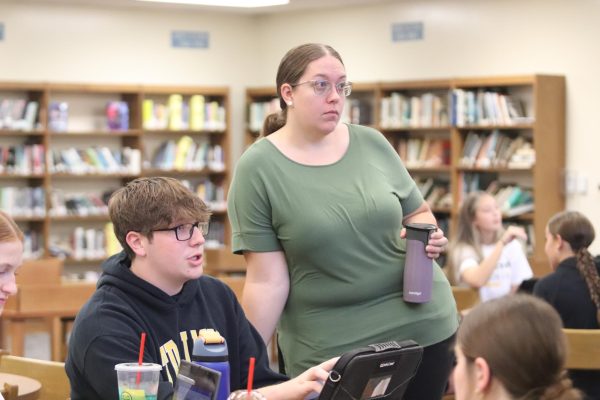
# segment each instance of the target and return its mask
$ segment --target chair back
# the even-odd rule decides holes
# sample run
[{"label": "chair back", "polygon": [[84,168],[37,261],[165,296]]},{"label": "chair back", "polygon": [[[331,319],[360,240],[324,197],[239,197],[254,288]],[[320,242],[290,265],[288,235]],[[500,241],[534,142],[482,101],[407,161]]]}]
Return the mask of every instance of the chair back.
[{"label": "chair back", "polygon": [[70,397],[70,385],[68,377],[66,374],[65,367],[63,362],[48,361],[8,355],[3,355],[0,360],[0,372],[11,373],[32,378],[40,382],[42,386],[40,392],[39,398],[46,400],[64,400]]},{"label": "chair back", "polygon": [[577,369],[600,370],[600,329],[569,329],[565,328],[563,331],[566,335],[568,350],[566,365],[566,369]]},{"label": "chair back", "polygon": [[473,288],[456,286],[452,286],[452,292],[459,312],[473,307],[480,302],[479,290]]}]

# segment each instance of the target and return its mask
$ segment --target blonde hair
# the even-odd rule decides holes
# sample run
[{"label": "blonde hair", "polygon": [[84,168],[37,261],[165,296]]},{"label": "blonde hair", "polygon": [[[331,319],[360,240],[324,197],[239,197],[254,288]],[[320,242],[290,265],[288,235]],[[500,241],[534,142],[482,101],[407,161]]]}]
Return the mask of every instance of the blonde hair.
[{"label": "blonde hair", "polygon": [[24,238],[24,234],[12,218],[12,217],[3,211],[0,211],[0,242],[8,242],[17,240],[23,242]]},{"label": "blonde hair", "polygon": [[[490,193],[483,191],[476,191],[468,194],[462,202],[458,216],[457,230],[449,246],[449,256],[448,261],[450,272],[449,277],[453,280],[455,280],[458,265],[455,265],[457,256],[466,248],[472,248],[476,255],[479,262],[483,260],[483,255],[481,251],[482,246],[478,230],[474,227],[474,223],[479,202],[482,197],[487,196],[493,197]],[[496,234],[496,240],[499,240],[504,231],[500,229]],[[459,283],[452,281],[453,284]]]}]

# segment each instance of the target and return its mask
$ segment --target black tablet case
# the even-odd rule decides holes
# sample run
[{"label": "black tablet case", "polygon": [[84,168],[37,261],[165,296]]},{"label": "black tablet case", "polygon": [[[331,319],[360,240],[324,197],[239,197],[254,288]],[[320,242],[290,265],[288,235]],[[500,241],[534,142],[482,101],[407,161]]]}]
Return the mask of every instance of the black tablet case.
[{"label": "black tablet case", "polygon": [[422,358],[423,348],[412,340],[398,342],[393,341],[371,345],[344,353],[333,367],[318,399],[323,400],[366,400],[370,399],[385,400],[401,400],[410,381],[416,373]]}]

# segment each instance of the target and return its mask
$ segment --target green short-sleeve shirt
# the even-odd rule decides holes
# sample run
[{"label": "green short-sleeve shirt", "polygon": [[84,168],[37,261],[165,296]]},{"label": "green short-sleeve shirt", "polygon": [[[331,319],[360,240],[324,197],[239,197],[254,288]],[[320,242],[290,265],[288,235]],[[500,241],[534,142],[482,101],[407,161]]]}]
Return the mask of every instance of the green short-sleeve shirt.
[{"label": "green short-sleeve shirt", "polygon": [[420,305],[405,303],[402,298],[405,241],[399,238],[403,217],[418,208],[424,202],[421,194],[396,153],[385,137],[376,130],[356,125],[348,125],[350,136],[349,148],[338,162],[323,166],[308,166],[292,161],[279,151],[269,140],[263,139],[253,144],[240,158],[230,190],[228,210],[233,232],[233,251],[237,253],[284,251],[290,275],[290,293],[277,329],[287,374],[296,376],[308,368],[350,349],[384,341],[412,339],[425,346],[437,343],[451,336],[457,328],[456,310],[449,284],[439,267],[434,266],[434,283],[432,301]]}]

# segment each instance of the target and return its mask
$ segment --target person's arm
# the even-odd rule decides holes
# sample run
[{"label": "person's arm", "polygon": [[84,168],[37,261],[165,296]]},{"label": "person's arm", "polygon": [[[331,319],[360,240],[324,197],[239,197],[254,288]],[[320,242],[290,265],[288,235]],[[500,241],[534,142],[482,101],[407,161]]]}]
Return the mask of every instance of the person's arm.
[{"label": "person's arm", "polygon": [[265,344],[269,343],[275,331],[276,326],[288,296],[290,283],[287,263],[282,251],[274,252],[244,252],[247,268],[242,300],[242,305],[248,319],[260,334]]},{"label": "person's arm", "polygon": [[263,387],[257,390],[269,400],[302,400],[312,394],[317,394],[321,392],[323,385],[326,381],[331,370],[339,358],[337,357],[326,361],[318,365],[307,370],[295,378],[285,382],[275,385]]},{"label": "person's arm", "polygon": [[[436,231],[432,232],[429,238],[428,243],[425,249],[428,257],[434,259],[438,258],[443,251],[448,243],[448,240],[445,236],[443,231],[438,227]],[[437,226],[437,222],[429,206],[425,201],[418,208],[403,218],[403,224],[412,223],[425,223],[432,224]],[[401,236],[403,239],[406,235],[406,230],[403,228],[401,232]]]},{"label": "person's arm", "polygon": [[505,246],[514,239],[518,238],[526,240],[527,236],[523,228],[514,226],[509,226],[495,245],[491,253],[482,261],[476,266],[464,270],[460,275],[460,279],[471,287],[480,288],[486,284],[490,278],[499,260]]}]

